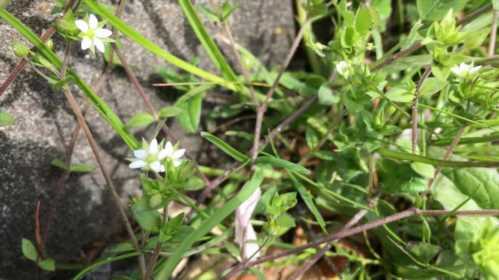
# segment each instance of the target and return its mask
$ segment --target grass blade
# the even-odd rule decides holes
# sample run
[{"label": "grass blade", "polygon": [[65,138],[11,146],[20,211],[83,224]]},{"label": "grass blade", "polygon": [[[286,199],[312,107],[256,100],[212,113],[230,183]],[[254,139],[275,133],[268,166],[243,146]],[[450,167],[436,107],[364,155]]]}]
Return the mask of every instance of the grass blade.
[{"label": "grass blade", "polygon": [[[112,110],[107,103],[96,94],[93,91],[75,72],[70,70],[66,75],[82,90],[84,94],[90,101],[94,107],[106,121],[124,141],[130,148],[136,148],[140,145],[133,135],[127,131],[125,126],[121,120]],[[25,25],[14,16],[1,7],[0,10],[0,17],[4,19],[9,24],[14,28],[32,44],[36,47],[43,56],[54,66],[59,70],[62,66],[62,62],[56,54],[44,44],[41,40],[30,28]]]},{"label": "grass blade", "polygon": [[179,0],[179,3],[193,30],[203,46],[211,60],[222,73],[225,78],[231,81],[237,81],[237,77],[235,73],[223,55],[218,47],[209,35],[204,27],[195,10],[190,0]]},{"label": "grass blade", "polygon": [[110,23],[114,27],[126,36],[147,50],[171,64],[177,67],[204,79],[224,87],[230,90],[237,91],[237,89],[234,83],[197,67],[175,56],[143,36],[136,30],[114,15],[102,5],[97,3],[95,0],[84,0],[84,2],[91,10]]},{"label": "grass blade", "polygon": [[313,200],[313,196],[312,195],[296,178],[293,174],[292,172],[288,172],[289,175],[295,187],[308,208],[315,218],[317,222],[321,228],[324,232],[327,232],[326,228],[326,224],[324,219],[320,213],[319,209],[318,209]]},{"label": "grass blade", "polygon": [[202,131],[201,136],[216,146],[228,155],[240,162],[244,163],[250,160],[248,156],[240,152],[231,146],[221,139],[207,132],[203,132]]},{"label": "grass blade", "polygon": [[252,177],[243,187],[237,195],[226,203],[223,207],[218,209],[195,230],[184,239],[177,248],[177,249],[160,268],[154,279],[159,280],[169,279],[174,269],[187,251],[192,247],[195,242],[199,240],[209,232],[214,227],[222,221],[239,207],[240,204],[250,197],[251,194],[259,187],[263,180],[263,172],[257,167]]}]

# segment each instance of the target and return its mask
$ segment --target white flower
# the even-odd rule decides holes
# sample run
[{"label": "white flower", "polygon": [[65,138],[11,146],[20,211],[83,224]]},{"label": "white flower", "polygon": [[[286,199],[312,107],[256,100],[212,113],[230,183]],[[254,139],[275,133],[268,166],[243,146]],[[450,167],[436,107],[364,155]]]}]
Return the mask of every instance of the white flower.
[{"label": "white flower", "polygon": [[343,61],[338,62],[336,65],[336,69],[337,73],[344,77],[344,78],[348,78],[352,73],[352,69],[350,64],[346,61],[343,60]]},{"label": "white flower", "polygon": [[111,30],[105,29],[99,23],[96,17],[91,13],[88,18],[88,22],[79,19],[74,22],[80,31],[81,31],[79,35],[82,38],[81,43],[81,49],[84,50],[90,49],[94,53],[96,47],[100,52],[104,53],[105,49],[104,44],[105,42],[109,42],[112,40],[108,39],[112,34]]},{"label": "white flower", "polygon": [[134,158],[130,164],[129,167],[133,169],[141,169],[147,171],[151,170],[157,173],[165,172],[165,167],[162,161],[170,160],[175,167],[179,166],[182,162],[182,158],[185,153],[185,149],[175,149],[171,142],[167,142],[165,147],[163,147],[163,142],[158,144],[157,140],[153,139],[150,144],[144,143],[143,148],[133,151]]},{"label": "white flower", "polygon": [[185,153],[185,149],[175,149],[175,148],[169,140],[166,144],[165,148],[160,153],[160,157],[166,158],[170,160],[176,168],[178,166],[182,163],[182,158]]},{"label": "white flower", "polygon": [[239,244],[243,260],[255,260],[259,256],[259,252],[260,248],[256,241],[257,241],[257,236],[250,222],[251,217],[259,200],[261,196],[261,191],[258,187],[251,196],[238,207],[236,211],[235,226],[235,242]]},{"label": "white flower", "polygon": [[473,64],[470,64],[462,63],[460,64],[455,66],[451,68],[451,71],[457,76],[462,78],[466,78],[471,77],[478,72],[481,68],[481,66],[473,66]]},{"label": "white flower", "polygon": [[139,149],[134,151],[133,150],[134,158],[130,164],[129,167],[133,169],[140,169],[148,171],[151,170],[157,173],[165,172],[165,168],[162,162],[166,156],[164,150],[161,149],[161,145],[158,143],[156,139],[153,139],[149,145],[144,145],[143,149]]}]

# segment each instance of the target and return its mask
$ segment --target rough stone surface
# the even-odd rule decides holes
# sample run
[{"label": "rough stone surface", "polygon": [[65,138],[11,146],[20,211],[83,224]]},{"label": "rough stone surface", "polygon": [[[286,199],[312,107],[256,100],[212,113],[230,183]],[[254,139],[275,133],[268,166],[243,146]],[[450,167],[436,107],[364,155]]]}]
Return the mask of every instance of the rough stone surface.
[{"label": "rough stone surface", "polygon": [[[21,237],[34,240],[35,224],[35,212],[37,201],[41,203],[40,219],[48,252],[50,256],[65,261],[78,260],[81,256],[81,248],[93,241],[108,239],[113,234],[121,230],[119,216],[104,185],[104,181],[99,171],[84,175],[73,174],[61,185],[62,172],[49,164],[54,158],[64,159],[64,146],[68,143],[75,125],[74,118],[60,91],[54,90],[40,77],[27,67],[14,83],[0,98],[0,110],[5,110],[17,119],[13,126],[0,128],[0,241],[0,280],[13,280],[34,279],[35,268],[33,264],[22,260],[20,251]],[[231,18],[230,25],[236,41],[249,49],[267,64],[278,64],[283,60],[292,40],[293,28],[292,4],[290,0],[238,0],[234,3],[239,7]],[[125,9],[124,19],[151,40],[183,59],[190,60],[199,56],[201,67],[208,68],[212,67],[185,19],[176,1],[172,0],[129,0]],[[90,106],[86,116],[99,145],[105,164],[122,193],[128,193],[138,187],[133,174],[126,166],[127,148]],[[115,70],[109,76],[99,93],[124,121],[135,113],[146,110],[141,98],[137,97],[122,70]],[[166,66],[165,62],[148,53],[133,43],[124,40],[124,52],[156,107],[162,107],[161,95],[169,92],[155,90],[148,86],[159,68]],[[7,9],[40,34],[53,18],[51,12],[53,1],[14,0]],[[0,82],[4,81],[18,60],[14,57],[10,48],[10,42],[22,40],[14,29],[0,21]],[[85,58],[85,54],[74,47],[72,61],[81,77],[95,85],[102,67],[101,61]],[[81,132],[73,156],[73,162],[94,164],[93,156]],[[199,139],[182,137],[182,144],[192,150],[196,150]],[[212,34],[219,32],[215,26],[210,27]],[[230,54],[230,49],[222,44],[224,52]],[[56,48],[61,52],[58,41],[56,36]],[[209,1],[194,1],[201,4]],[[81,104],[87,103],[81,98]]]}]

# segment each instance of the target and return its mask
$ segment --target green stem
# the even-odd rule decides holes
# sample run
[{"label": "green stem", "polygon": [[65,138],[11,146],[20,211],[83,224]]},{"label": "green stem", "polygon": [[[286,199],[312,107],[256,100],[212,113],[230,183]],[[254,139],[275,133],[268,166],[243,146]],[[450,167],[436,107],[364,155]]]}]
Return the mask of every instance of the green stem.
[{"label": "green stem", "polygon": [[398,160],[407,160],[416,162],[420,162],[442,167],[453,167],[457,168],[474,167],[499,167],[499,161],[453,161],[436,159],[418,155],[404,152],[395,151],[384,148],[381,148],[377,150],[381,155],[387,158]]},{"label": "green stem", "polygon": [[237,87],[234,83],[197,67],[175,56],[143,36],[139,32],[128,25],[103,6],[94,0],[83,0],[85,4],[97,14],[106,20],[118,30],[130,39],[157,56],[163,59],[169,63],[181,69],[214,83],[233,91],[237,91]]}]

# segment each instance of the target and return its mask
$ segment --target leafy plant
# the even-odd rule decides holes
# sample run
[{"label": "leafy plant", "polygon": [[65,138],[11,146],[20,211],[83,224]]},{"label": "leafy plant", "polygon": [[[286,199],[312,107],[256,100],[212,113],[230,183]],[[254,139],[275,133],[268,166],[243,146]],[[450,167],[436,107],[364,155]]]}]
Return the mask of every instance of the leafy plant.
[{"label": "leafy plant", "polygon": [[[138,112],[124,124],[104,101],[52,49],[16,17],[0,7],[0,16],[34,46],[14,45],[15,54],[28,61],[46,81],[67,94],[68,85],[76,85],[102,117],[130,148],[131,168],[139,171],[141,195],[132,198],[126,209],[120,208],[131,239],[121,249],[108,252],[74,277],[79,280],[101,264],[137,257],[138,263],[129,277],[136,279],[171,279],[182,258],[187,261],[186,270],[193,266],[192,254],[214,259],[214,254],[233,266],[226,270],[210,267],[205,275],[230,278],[244,271],[260,276],[274,268],[298,266],[293,275],[297,280],[321,258],[335,261],[337,275],[345,279],[496,279],[499,274],[497,251],[499,244],[499,190],[498,107],[496,42],[497,0],[491,5],[486,1],[353,1],[295,0],[300,29],[283,67],[269,67],[233,39],[229,22],[238,7],[225,0],[220,6],[194,5],[190,0],[178,0],[186,19],[218,74],[199,68],[195,62],[184,61],[158,46],[120,18],[113,8],[92,0],[85,0],[67,11],[53,23],[66,45],[75,40],[84,40],[91,35],[75,22],[93,13],[103,19],[95,30],[108,23],[116,32],[169,63],[158,74],[181,94],[172,105],[155,110],[156,104],[151,104],[152,112]],[[201,164],[184,153],[182,139],[166,139],[159,133],[170,118],[178,122],[185,133],[199,134],[220,153]],[[51,258],[43,258],[31,242],[22,240],[22,253],[47,271],[58,267]],[[221,27],[221,35],[236,56],[230,62],[206,27],[205,22]],[[70,172],[93,172],[93,166],[53,161],[53,165]],[[215,90],[222,94],[231,93],[230,104],[206,106],[206,100]],[[131,130],[155,126],[152,136],[139,144]],[[119,50],[120,40],[103,40],[105,57]],[[0,126],[14,125],[13,117],[1,110]],[[306,63],[306,67],[288,70],[292,58]],[[112,64],[129,70],[126,62]],[[302,44],[304,54],[297,53],[298,43]],[[127,210],[137,226],[133,229]],[[172,213],[177,206],[183,213]],[[317,30],[332,30],[325,35]]]}]

